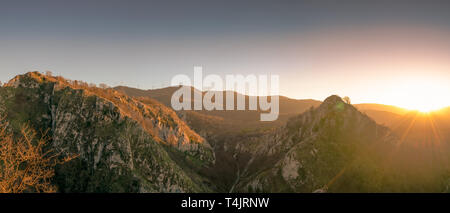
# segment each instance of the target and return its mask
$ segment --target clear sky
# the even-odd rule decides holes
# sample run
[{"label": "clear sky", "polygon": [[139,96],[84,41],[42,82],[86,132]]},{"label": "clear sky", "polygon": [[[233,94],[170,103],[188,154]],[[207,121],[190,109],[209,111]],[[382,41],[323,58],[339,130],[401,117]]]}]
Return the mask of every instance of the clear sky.
[{"label": "clear sky", "polygon": [[332,94],[350,96],[354,103],[368,102],[389,104],[411,107],[419,100],[434,102],[438,105],[450,105],[450,20],[450,1],[268,1],[264,0],[252,1],[233,0],[221,1],[207,0],[203,1],[189,0],[135,1],[131,0],[65,1],[14,0],[0,2],[0,80],[5,81],[18,74],[34,70],[43,71],[50,70],[67,78],[97,83],[106,83],[112,86],[125,85],[147,89],[167,86],[174,75],[183,74],[193,75],[193,65],[203,66],[205,74],[280,74],[280,94],[295,98],[311,98],[321,100]]}]

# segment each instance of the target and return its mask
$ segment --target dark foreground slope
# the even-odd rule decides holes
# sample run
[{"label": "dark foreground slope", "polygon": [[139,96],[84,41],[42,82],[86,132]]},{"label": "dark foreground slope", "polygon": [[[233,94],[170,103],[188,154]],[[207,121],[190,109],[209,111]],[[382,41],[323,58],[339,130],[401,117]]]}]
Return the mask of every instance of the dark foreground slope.
[{"label": "dark foreground slope", "polygon": [[[72,82],[59,78],[43,75],[37,72],[18,76],[0,89],[0,104],[2,113],[6,115],[12,129],[17,132],[23,124],[27,123],[39,131],[47,131],[51,139],[51,146],[59,153],[66,155],[78,154],[78,158],[56,168],[56,174],[54,181],[60,192],[205,192],[211,190],[205,179],[196,174],[196,170],[214,164],[214,154],[209,144],[181,121],[173,111],[160,104],[151,102],[146,104],[119,93],[113,90],[90,87],[81,82]],[[184,162],[181,167],[178,162]]]}]

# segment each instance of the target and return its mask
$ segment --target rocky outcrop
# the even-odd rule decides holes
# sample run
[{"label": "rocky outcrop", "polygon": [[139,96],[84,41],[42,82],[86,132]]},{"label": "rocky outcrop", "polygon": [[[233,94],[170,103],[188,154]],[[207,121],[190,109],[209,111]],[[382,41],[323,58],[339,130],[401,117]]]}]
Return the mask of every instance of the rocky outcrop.
[{"label": "rocky outcrop", "polygon": [[143,103],[112,90],[89,87],[81,83],[68,81],[64,79],[48,76],[33,72],[14,78],[0,90],[0,101],[2,108],[2,112],[6,114],[12,128],[18,130],[23,123],[28,123],[35,129],[44,131],[48,130],[47,134],[51,139],[51,146],[55,151],[64,155],[78,154],[78,158],[57,168],[54,182],[62,192],[203,192],[211,190],[204,185],[205,181],[193,171],[187,171],[176,163],[174,157],[181,158],[195,168],[205,167],[214,163],[214,154],[209,144],[179,119],[174,112],[157,103]]},{"label": "rocky outcrop", "polygon": [[[290,120],[286,126],[272,136],[272,140],[264,140],[258,145],[259,149],[254,157],[255,159],[274,158],[272,166],[263,166],[259,171],[246,177],[239,185],[240,191],[263,192],[312,192],[326,188],[332,190],[338,180],[343,181],[342,174],[355,167],[355,161],[359,167],[361,162],[365,162],[367,156],[366,151],[379,149],[393,145],[396,139],[387,128],[378,125],[372,120],[358,111],[352,105],[346,104],[339,96],[330,96],[318,108],[310,110]],[[346,184],[360,184],[359,180],[355,181]]]}]

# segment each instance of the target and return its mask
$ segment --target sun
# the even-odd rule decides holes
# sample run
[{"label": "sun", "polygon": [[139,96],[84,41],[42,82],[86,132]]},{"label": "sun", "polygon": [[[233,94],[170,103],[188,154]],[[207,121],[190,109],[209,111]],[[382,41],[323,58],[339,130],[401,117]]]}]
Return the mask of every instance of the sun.
[{"label": "sun", "polygon": [[394,88],[390,92],[389,96],[391,100],[390,101],[394,105],[410,110],[419,111],[423,113],[428,113],[442,109],[446,107],[450,106],[450,102],[447,97],[448,92],[447,85],[443,84],[437,80],[421,79],[415,79],[401,82]]},{"label": "sun", "polygon": [[428,113],[440,110],[446,107],[446,105],[444,104],[439,104],[435,102],[427,101],[427,99],[422,99],[422,101],[402,101],[404,102],[397,105],[398,106],[407,109],[407,110],[418,111],[422,113]]},{"label": "sun", "polygon": [[420,103],[414,107],[409,108],[412,110],[416,110],[423,113],[428,113],[439,110],[443,108],[443,106],[436,106],[431,104],[425,103],[422,104]]}]

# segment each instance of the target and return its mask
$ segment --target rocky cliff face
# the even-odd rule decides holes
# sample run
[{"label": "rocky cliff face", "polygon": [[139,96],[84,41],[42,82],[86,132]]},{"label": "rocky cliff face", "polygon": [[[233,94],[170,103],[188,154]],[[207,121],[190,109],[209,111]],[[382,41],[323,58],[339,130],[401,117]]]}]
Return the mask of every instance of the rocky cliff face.
[{"label": "rocky cliff face", "polygon": [[[160,104],[150,101],[144,103],[112,90],[89,87],[79,82],[72,82],[59,78],[52,77],[33,72],[15,78],[0,89],[0,101],[1,111],[6,114],[12,128],[18,130],[23,123],[28,123],[35,129],[43,131],[49,130],[48,134],[51,138],[51,146],[63,155],[78,154],[78,158],[56,169],[55,183],[61,192],[202,192],[211,190],[203,183],[208,182],[195,173],[196,168],[206,167],[214,163],[214,154],[209,144],[180,120],[174,112]],[[189,167],[177,165],[180,160],[190,165]]]},{"label": "rocky cliff face", "polygon": [[[394,144],[395,139],[388,129],[378,125],[372,120],[358,111],[352,106],[343,102],[339,96],[331,96],[325,100],[323,104],[300,115],[291,119],[284,128],[261,141],[256,146],[258,150],[250,163],[250,167],[257,166],[257,162],[271,159],[272,163],[259,163],[260,169],[244,178],[237,186],[240,191],[275,192],[309,192],[340,191],[338,182],[346,181],[345,175],[354,172],[358,173],[353,180],[347,183],[344,191],[363,191],[369,186],[357,179],[361,177],[370,182],[369,174],[373,173],[376,177],[375,168],[370,164],[366,164],[367,169],[354,169],[369,161],[367,157],[371,151],[386,149]],[[380,156],[371,156],[370,160],[379,160]]]}]

